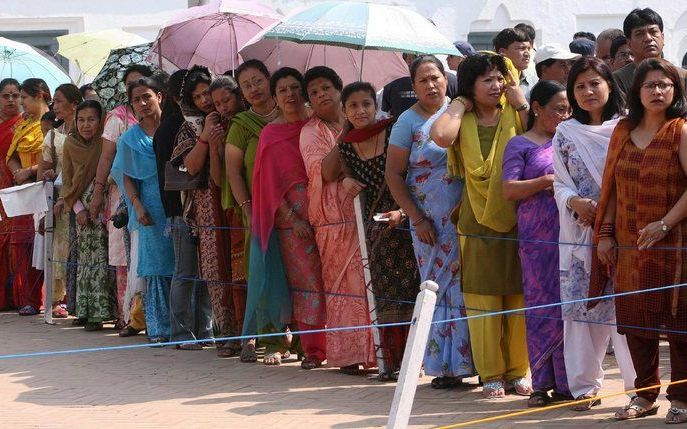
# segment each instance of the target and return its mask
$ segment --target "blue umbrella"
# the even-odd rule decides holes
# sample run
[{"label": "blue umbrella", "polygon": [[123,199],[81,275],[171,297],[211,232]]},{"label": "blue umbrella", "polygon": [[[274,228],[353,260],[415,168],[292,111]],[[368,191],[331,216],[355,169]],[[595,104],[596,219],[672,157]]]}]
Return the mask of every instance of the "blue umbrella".
[{"label": "blue umbrella", "polygon": [[5,78],[11,77],[21,82],[29,78],[39,78],[43,79],[51,90],[64,83],[71,83],[71,79],[62,69],[39,53],[37,50],[28,45],[0,37],[0,77]]},{"label": "blue umbrella", "polygon": [[320,3],[291,15],[265,33],[264,37],[303,43],[315,43],[339,46],[362,50],[381,50],[419,54],[442,54],[462,56],[452,43],[426,18],[413,11],[402,7],[378,4],[342,1],[330,1]]}]

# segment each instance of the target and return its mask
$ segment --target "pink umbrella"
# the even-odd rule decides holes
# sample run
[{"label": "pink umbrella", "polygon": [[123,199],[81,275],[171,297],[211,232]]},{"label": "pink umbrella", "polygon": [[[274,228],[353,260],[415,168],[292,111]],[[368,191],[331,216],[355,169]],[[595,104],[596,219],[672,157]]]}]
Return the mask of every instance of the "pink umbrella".
[{"label": "pink umbrella", "polygon": [[335,70],[346,84],[360,80],[369,82],[379,89],[391,81],[409,74],[408,67],[400,53],[387,51],[365,51],[363,56],[363,51],[342,47],[317,44],[301,44],[293,42],[270,39],[256,40],[261,37],[261,33],[239,51],[243,60],[257,59],[263,62],[272,72],[281,67],[289,66],[303,72],[311,67],[322,65],[327,66]]},{"label": "pink umbrella", "polygon": [[205,66],[215,73],[223,73],[236,67],[241,61],[237,52],[254,36],[265,28],[279,21],[280,15],[272,9],[254,1],[242,0],[215,0],[208,4],[190,8],[177,15],[161,29],[154,43],[148,58],[152,63],[159,63],[164,59],[178,68],[188,68],[196,64]]}]

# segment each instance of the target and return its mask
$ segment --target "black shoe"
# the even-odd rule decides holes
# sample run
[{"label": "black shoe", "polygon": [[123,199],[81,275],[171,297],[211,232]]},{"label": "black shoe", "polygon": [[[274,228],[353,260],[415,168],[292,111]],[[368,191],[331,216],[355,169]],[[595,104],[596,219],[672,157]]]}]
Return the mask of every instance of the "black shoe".
[{"label": "black shoe", "polygon": [[137,330],[129,326],[126,326],[125,328],[119,331],[119,336],[122,337],[127,337],[134,336],[138,335],[141,331],[142,330]]}]

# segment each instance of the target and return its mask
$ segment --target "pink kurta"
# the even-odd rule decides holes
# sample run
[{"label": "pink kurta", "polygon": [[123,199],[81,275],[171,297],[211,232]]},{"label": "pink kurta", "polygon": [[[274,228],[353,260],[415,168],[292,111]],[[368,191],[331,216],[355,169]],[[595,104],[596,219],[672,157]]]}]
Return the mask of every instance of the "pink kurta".
[{"label": "pink kurta", "polygon": [[[314,228],[323,268],[323,277],[326,300],[327,328],[368,325],[370,321],[363,272],[363,268],[356,227],[353,200],[347,196],[341,181],[324,183],[321,173],[321,162],[336,145],[336,137],[328,127],[318,117],[313,117],[302,129],[300,139],[300,148],[308,175],[309,219]],[[327,332],[327,360],[329,365],[341,367],[358,363],[368,366],[376,366],[372,333],[370,329]]]}]

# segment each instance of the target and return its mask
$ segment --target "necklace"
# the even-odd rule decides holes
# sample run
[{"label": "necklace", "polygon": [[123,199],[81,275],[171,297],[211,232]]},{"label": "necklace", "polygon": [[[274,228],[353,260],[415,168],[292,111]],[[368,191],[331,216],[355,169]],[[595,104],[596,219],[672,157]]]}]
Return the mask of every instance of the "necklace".
[{"label": "necklace", "polygon": [[259,113],[254,110],[252,106],[249,109],[250,112],[264,119],[268,119],[274,117],[276,112],[278,108],[276,103],[274,107],[271,111],[264,115]]},{"label": "necklace", "polygon": [[374,135],[374,144],[372,148],[372,153],[368,157],[363,150],[363,146],[360,144],[364,142],[362,142],[357,144],[356,147],[358,153],[359,151],[359,156],[362,160],[367,161],[371,160],[377,156],[378,146],[380,138],[381,133]]}]

